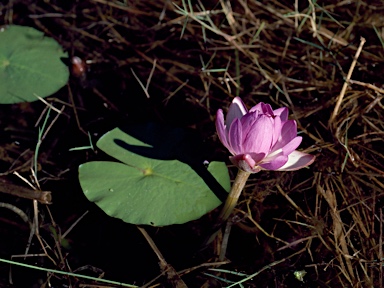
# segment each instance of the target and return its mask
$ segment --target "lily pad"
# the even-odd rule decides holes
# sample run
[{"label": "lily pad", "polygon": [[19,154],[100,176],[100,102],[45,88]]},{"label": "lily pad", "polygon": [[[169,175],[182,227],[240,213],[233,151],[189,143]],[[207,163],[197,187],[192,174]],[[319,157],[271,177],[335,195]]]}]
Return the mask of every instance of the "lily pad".
[{"label": "lily pad", "polygon": [[9,104],[21,102],[31,102],[37,100],[37,96],[46,97],[56,92],[67,83],[69,76],[69,72],[68,67],[60,60],[69,56],[63,51],[62,47],[53,39],[45,36],[42,32],[30,27],[10,25],[0,31],[0,103],[5,104]]},{"label": "lily pad", "polygon": [[[79,175],[80,183],[84,193],[89,200],[96,203],[104,212],[113,217],[119,218],[128,223],[137,224],[146,224],[156,226],[161,226],[184,223],[201,217],[221,204],[219,200],[204,181],[189,165],[177,160],[162,160],[146,157],[128,150],[127,147],[117,144],[121,142],[134,147],[151,148],[151,145],[146,144],[117,128],[105,134],[96,145],[103,151],[121,161],[122,163],[102,161],[89,162],[79,166]],[[222,186],[227,192],[230,188],[230,180],[225,162],[211,162],[207,169]]]}]

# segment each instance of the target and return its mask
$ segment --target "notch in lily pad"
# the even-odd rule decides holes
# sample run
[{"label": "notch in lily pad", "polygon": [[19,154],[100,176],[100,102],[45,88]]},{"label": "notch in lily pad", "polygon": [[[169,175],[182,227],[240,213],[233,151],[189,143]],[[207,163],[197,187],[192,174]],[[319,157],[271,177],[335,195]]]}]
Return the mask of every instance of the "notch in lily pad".
[{"label": "notch in lily pad", "polygon": [[[185,163],[176,159],[172,159],[162,151],[155,152],[157,143],[161,134],[152,133],[149,137],[156,141],[152,145],[144,142],[126,133],[125,129],[115,128],[103,136],[97,143],[97,147],[121,162],[96,161],[83,164],[79,167],[79,177],[81,186],[86,197],[92,202],[96,203],[106,214],[132,224],[144,224],[156,226],[162,226],[174,224],[180,224],[197,219],[219,206],[222,202],[212,191],[212,185],[207,184],[206,180],[201,177],[202,173],[197,173],[196,169]],[[201,163],[202,168],[210,175],[227,194],[230,188],[230,180],[225,162],[211,162],[207,168]],[[162,137],[164,147],[175,143],[182,146],[182,141],[175,140],[181,135],[169,129],[168,138]],[[149,130],[159,130],[153,126],[146,126]],[[162,159],[154,158],[155,155],[162,155]]]},{"label": "notch in lily pad", "polygon": [[44,35],[44,33],[31,27],[12,25],[1,27],[0,34],[0,104],[10,104],[22,102],[30,102],[38,100],[38,97],[46,97],[55,93],[66,84],[69,78],[69,71],[67,66],[62,62],[61,58],[67,58],[68,54],[62,48],[57,41]]}]

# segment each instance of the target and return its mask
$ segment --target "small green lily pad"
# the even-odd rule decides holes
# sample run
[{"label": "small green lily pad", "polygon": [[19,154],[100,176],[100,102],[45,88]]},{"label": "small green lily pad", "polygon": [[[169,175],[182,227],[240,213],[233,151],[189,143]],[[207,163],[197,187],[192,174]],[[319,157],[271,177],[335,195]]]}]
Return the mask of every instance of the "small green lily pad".
[{"label": "small green lily pad", "polygon": [[[96,203],[104,212],[113,217],[119,218],[128,223],[137,224],[146,224],[156,226],[161,226],[184,223],[201,217],[221,204],[221,202],[210,189],[202,178],[188,165],[177,160],[162,160],[145,157],[130,151],[118,143],[125,143],[136,147],[151,148],[150,146],[116,128],[106,134],[98,141],[97,146],[103,151],[121,161],[122,163],[102,161],[89,162],[79,166],[79,175],[80,183],[84,193],[89,200]],[[225,162],[211,162],[207,169],[223,187],[227,192],[230,188],[230,180]]]},{"label": "small green lily pad", "polygon": [[0,30],[0,103],[5,104],[9,104],[23,102],[31,102],[37,100],[37,96],[46,97],[56,92],[67,83],[69,76],[69,72],[68,67],[60,60],[69,56],[63,51],[62,47],[53,39],[45,36],[42,32],[30,27],[11,25]]}]

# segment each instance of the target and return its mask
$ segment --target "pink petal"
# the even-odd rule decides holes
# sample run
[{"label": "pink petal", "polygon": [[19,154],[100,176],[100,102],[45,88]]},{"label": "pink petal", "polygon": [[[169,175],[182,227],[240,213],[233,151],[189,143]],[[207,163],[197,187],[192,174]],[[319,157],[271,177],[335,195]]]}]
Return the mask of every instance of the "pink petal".
[{"label": "pink petal", "polygon": [[288,160],[288,157],[284,155],[282,155],[275,157],[273,160],[267,163],[263,163],[259,164],[263,169],[268,170],[276,170],[280,168],[286,164]]},{"label": "pink petal", "polygon": [[243,128],[243,135],[247,135],[248,133],[260,116],[258,111],[254,111],[256,112],[250,112],[245,115],[241,118],[241,124]]},{"label": "pink petal", "polygon": [[235,119],[232,124],[229,130],[228,137],[228,141],[231,148],[231,150],[230,150],[233,155],[242,154],[244,153],[243,146],[243,138],[242,127],[240,119]]},{"label": "pink petal", "polygon": [[288,156],[288,160],[285,165],[278,169],[280,171],[292,171],[300,169],[313,163],[315,159],[315,157],[316,156],[305,153],[298,151],[294,151]]},{"label": "pink petal", "polygon": [[248,132],[244,139],[243,146],[245,152],[262,153],[268,154],[270,150],[273,136],[273,122],[271,117],[263,115],[261,115],[258,119],[252,126]]},{"label": "pink petal", "polygon": [[273,111],[273,114],[276,116],[280,116],[280,117],[282,121],[283,122],[288,120],[288,117],[289,111],[287,107],[281,107],[283,108],[279,108]]},{"label": "pink petal", "polygon": [[273,130],[272,141],[271,146],[274,146],[278,140],[281,134],[282,127],[282,123],[280,117],[278,116],[273,119],[274,125]]},{"label": "pink petal", "polygon": [[223,112],[220,108],[217,112],[215,125],[216,123],[216,129],[220,140],[227,149],[231,150],[229,144],[227,140],[227,133],[226,128],[224,124],[224,117]]},{"label": "pink petal", "polygon": [[261,168],[257,165],[257,161],[255,161],[254,157],[262,159],[265,156],[261,154],[257,156],[255,155],[252,157],[250,154],[243,154],[241,155],[237,155],[233,157],[230,157],[231,162],[236,166],[242,170],[247,172],[254,173],[261,171]]},{"label": "pink petal", "polygon": [[259,103],[250,109],[250,112],[259,111],[260,113],[272,116],[274,115],[274,113],[271,106],[262,102]]},{"label": "pink petal", "polygon": [[297,136],[297,128],[296,121],[292,120],[287,120],[289,121],[284,122],[281,129],[281,135],[274,147],[271,149],[274,151],[280,149],[286,145],[293,139]]},{"label": "pink petal", "polygon": [[287,143],[295,137],[297,136],[297,125],[295,120],[289,120],[285,122],[284,123],[282,129],[281,135],[283,140]]},{"label": "pink petal", "polygon": [[282,148],[283,152],[283,154],[287,156],[292,153],[292,152],[296,150],[296,148],[300,145],[302,141],[302,137],[301,136],[297,136],[288,143]]},{"label": "pink petal", "polygon": [[245,105],[241,99],[240,97],[235,97],[232,102],[229,108],[226,119],[226,123],[227,131],[229,131],[229,128],[234,120],[240,118],[248,112],[248,111]]},{"label": "pink petal", "polygon": [[264,103],[260,102],[258,104],[252,107],[249,111],[249,112],[253,112],[257,111],[263,114],[264,114],[261,106],[261,105]]},{"label": "pink petal", "polygon": [[[253,159],[249,154],[242,154],[238,155],[232,156],[230,158],[231,162],[236,166],[239,167],[239,164],[242,162],[244,162],[246,163],[248,167],[253,167],[257,164],[256,163]],[[242,167],[245,164],[243,163]]]},{"label": "pink petal", "polygon": [[262,103],[263,112],[266,114],[271,115],[269,116],[273,116],[274,115],[273,110],[270,104],[268,104]]},{"label": "pink petal", "polygon": [[260,162],[265,158],[266,154],[262,153],[249,153],[246,155],[250,155],[250,157],[254,160],[256,164]]}]

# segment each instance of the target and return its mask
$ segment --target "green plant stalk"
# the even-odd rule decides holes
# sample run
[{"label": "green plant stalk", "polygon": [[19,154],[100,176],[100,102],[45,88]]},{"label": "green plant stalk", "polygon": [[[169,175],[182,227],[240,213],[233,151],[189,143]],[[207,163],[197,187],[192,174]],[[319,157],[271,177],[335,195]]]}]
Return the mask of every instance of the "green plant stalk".
[{"label": "green plant stalk", "polygon": [[69,276],[86,279],[95,281],[105,283],[116,285],[124,287],[138,288],[139,286],[128,284],[123,283],[109,280],[80,274],[68,272],[57,270],[40,267],[22,263],[4,259],[0,258],[0,262],[4,262],[12,265],[16,265],[32,269],[43,271],[50,273],[59,274]]},{"label": "green plant stalk", "polygon": [[230,192],[223,207],[215,224],[212,229],[213,233],[208,237],[204,243],[203,247],[204,247],[211,243],[215,239],[220,228],[223,224],[229,217],[232,213],[237,204],[240,195],[251,173],[243,171],[244,170],[239,169],[237,175],[233,184]]},{"label": "green plant stalk", "polygon": [[33,163],[34,167],[34,171],[33,171],[36,181],[38,178],[37,179],[38,164],[38,160],[39,150],[43,140],[44,136],[45,128],[46,128],[49,117],[51,111],[51,107],[49,107],[45,118],[43,124],[41,128],[39,127],[38,137],[38,141],[35,148],[34,160]]},{"label": "green plant stalk", "polygon": [[233,184],[231,190],[221,211],[217,221],[217,225],[220,225],[226,221],[232,213],[234,209],[237,204],[239,197],[251,173],[243,171],[244,170],[239,169],[237,175]]}]

